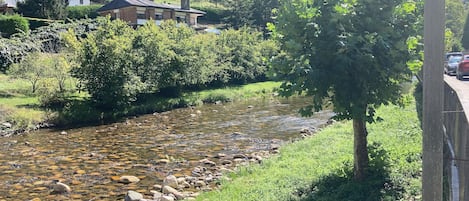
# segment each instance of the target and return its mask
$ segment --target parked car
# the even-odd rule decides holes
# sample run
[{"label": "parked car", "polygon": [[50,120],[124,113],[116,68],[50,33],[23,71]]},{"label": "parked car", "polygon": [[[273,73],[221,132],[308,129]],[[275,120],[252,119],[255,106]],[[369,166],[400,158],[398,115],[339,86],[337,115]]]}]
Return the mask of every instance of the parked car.
[{"label": "parked car", "polygon": [[450,57],[457,56],[463,57],[464,56],[462,52],[449,52],[445,54],[445,61],[448,61]]},{"label": "parked car", "polygon": [[450,75],[455,75],[456,73],[457,68],[463,57],[461,56],[451,56],[445,64],[444,73]]},{"label": "parked car", "polygon": [[469,75],[469,55],[464,55],[464,57],[462,61],[460,62],[456,71],[456,75],[457,79],[462,80],[464,76]]}]

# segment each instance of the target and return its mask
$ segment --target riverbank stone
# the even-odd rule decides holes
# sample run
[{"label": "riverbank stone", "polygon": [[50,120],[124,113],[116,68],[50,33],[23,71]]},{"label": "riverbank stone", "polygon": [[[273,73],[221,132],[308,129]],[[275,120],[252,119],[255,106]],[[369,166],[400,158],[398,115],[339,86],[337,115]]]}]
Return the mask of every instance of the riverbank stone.
[{"label": "riverbank stone", "polygon": [[161,201],[174,201],[174,198],[170,196],[162,196],[160,200]]},{"label": "riverbank stone", "polygon": [[142,194],[135,191],[128,191],[126,195],[124,200],[127,201],[141,201],[139,200],[143,199],[143,195]]},{"label": "riverbank stone", "polygon": [[51,194],[62,194],[69,193],[71,192],[71,188],[67,185],[63,183],[56,181],[54,181],[51,187],[52,187],[52,190]]},{"label": "riverbank stone", "polygon": [[185,196],[180,192],[173,188],[169,186],[164,186],[163,189],[163,193],[166,194],[171,194],[175,196],[178,200],[181,200],[185,198]]},{"label": "riverbank stone", "polygon": [[163,186],[169,186],[173,188],[177,188],[178,186],[178,182],[177,178],[173,175],[170,175],[166,177],[163,182]]},{"label": "riverbank stone", "polygon": [[127,176],[121,176],[119,179],[119,183],[129,184],[132,183],[136,183],[140,181],[140,179],[139,178],[134,176],[130,176],[126,175]]}]

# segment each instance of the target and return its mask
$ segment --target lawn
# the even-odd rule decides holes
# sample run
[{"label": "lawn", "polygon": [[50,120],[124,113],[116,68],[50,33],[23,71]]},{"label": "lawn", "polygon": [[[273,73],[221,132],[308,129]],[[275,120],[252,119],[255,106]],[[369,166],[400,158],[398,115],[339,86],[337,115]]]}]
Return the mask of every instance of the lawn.
[{"label": "lawn", "polygon": [[385,120],[368,126],[369,135],[370,171],[367,182],[356,182],[352,179],[353,153],[353,140],[352,125],[350,121],[338,122],[326,128],[312,137],[289,144],[281,148],[280,154],[265,161],[261,164],[241,168],[237,173],[230,175],[229,179],[223,181],[220,189],[201,194],[196,200],[205,201],[219,200],[228,201],[244,200],[249,201],[330,201],[345,200],[349,201],[406,200],[421,200],[421,131],[415,110],[414,102],[403,108],[394,105],[381,107],[377,114]]}]

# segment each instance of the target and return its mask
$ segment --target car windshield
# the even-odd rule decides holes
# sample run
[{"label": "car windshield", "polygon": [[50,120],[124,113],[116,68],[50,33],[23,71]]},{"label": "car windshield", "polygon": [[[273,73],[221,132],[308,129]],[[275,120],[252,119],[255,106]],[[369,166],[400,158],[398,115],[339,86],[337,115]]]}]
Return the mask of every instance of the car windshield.
[{"label": "car windshield", "polygon": [[454,57],[450,57],[448,62],[451,63],[457,63],[461,61],[462,57],[456,56],[452,56]]}]

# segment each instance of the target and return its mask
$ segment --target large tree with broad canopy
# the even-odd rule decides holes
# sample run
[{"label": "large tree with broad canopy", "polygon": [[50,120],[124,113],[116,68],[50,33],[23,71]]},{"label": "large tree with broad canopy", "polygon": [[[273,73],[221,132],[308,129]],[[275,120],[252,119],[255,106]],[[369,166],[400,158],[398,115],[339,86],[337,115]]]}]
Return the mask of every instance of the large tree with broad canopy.
[{"label": "large tree with broad canopy", "polygon": [[311,105],[302,109],[301,113],[307,115],[322,110],[325,105],[332,104],[336,119],[348,119],[353,120],[354,143],[354,178],[361,181],[366,178],[369,161],[367,146],[367,123],[372,123],[381,119],[375,115],[375,109],[381,105],[390,103],[399,104],[402,96],[401,83],[410,81],[412,73],[406,65],[411,57],[409,53],[409,41],[416,32],[414,24],[420,17],[419,2],[404,0],[281,0],[277,15],[276,23],[269,25],[284,52],[274,60],[274,72],[286,81],[282,84],[282,93],[287,96],[297,93],[304,93],[312,98]]}]

